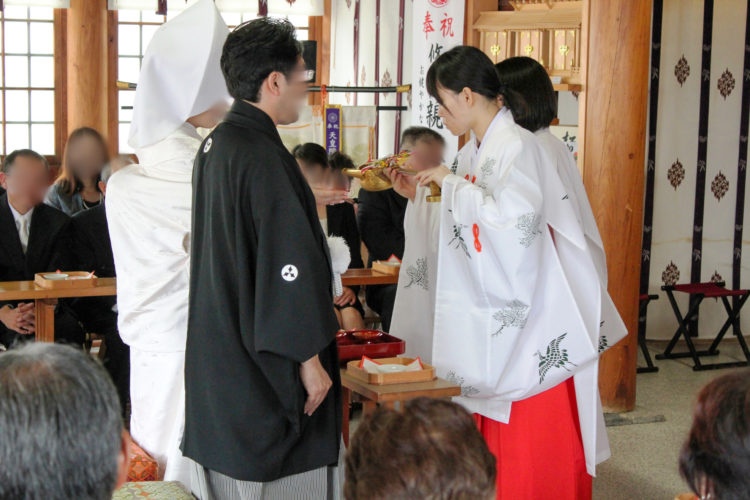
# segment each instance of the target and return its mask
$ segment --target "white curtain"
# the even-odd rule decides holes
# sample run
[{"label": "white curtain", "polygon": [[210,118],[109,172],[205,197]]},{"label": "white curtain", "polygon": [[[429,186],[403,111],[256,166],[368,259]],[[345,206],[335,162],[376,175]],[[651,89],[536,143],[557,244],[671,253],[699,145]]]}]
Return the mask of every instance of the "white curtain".
[{"label": "white curtain", "polygon": [[[285,15],[300,15],[315,16],[324,14],[323,0],[297,0],[291,5],[285,0],[268,0],[268,14]],[[215,0],[218,9],[223,12],[256,12],[258,8],[258,0]],[[113,10],[124,9],[147,10],[156,10],[158,0],[108,0],[108,9]],[[168,11],[176,11],[183,10],[196,0],[168,0],[167,5]],[[39,2],[50,1],[62,1],[60,0],[26,0]],[[23,0],[14,0],[18,2]]]}]

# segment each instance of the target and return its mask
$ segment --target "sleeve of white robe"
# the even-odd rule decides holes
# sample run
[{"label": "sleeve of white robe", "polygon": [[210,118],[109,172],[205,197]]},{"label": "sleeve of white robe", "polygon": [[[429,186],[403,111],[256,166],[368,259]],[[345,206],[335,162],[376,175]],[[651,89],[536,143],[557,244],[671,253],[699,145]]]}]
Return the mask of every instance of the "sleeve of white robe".
[{"label": "sleeve of white robe", "polygon": [[[514,160],[497,162],[498,176],[488,190],[454,175],[445,177],[442,190],[443,217],[440,267],[438,279],[450,281],[451,285],[438,283],[434,359],[436,366],[447,366],[448,372],[440,374],[461,383],[463,398],[510,401],[522,399],[544,391],[570,377],[575,368],[596,358],[579,312],[559,263],[544,213],[543,187],[538,176],[538,162],[531,154],[501,155]],[[444,248],[452,224],[454,239],[462,235],[460,246],[463,252]]]}]

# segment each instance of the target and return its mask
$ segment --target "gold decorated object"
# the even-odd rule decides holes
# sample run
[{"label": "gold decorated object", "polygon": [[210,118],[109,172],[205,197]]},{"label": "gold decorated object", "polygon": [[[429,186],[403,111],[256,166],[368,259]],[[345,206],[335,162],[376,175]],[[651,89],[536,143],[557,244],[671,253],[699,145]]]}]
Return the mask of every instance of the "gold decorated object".
[{"label": "gold decorated object", "polygon": [[[385,168],[395,168],[397,171],[407,175],[415,175],[416,171],[403,167],[409,159],[410,153],[407,151],[403,151],[398,154],[386,157],[369,162],[356,169],[344,169],[344,174],[350,177],[359,179],[361,187],[368,191],[383,191],[392,188],[392,182],[385,172]],[[430,194],[425,198],[429,202],[439,202],[441,199],[441,189],[436,183],[430,182]]]},{"label": "gold decorated object", "polygon": [[494,46],[493,44],[490,48],[491,53],[495,56],[500,52],[500,46],[496,44]]},{"label": "gold decorated object", "polygon": [[430,188],[430,195],[426,196],[426,201],[431,202],[441,202],[441,189],[435,182],[431,182],[429,186]]},{"label": "gold decorated object", "polygon": [[530,56],[532,53],[534,49],[533,45],[529,45],[531,44],[527,45],[526,45],[524,50],[527,56]]},{"label": "gold decorated object", "polygon": [[566,45],[560,45],[559,50],[560,54],[564,56],[569,52],[569,47]]},{"label": "gold decorated object", "polygon": [[369,162],[361,166],[357,169],[345,169],[344,174],[350,177],[359,179],[362,188],[368,191],[383,191],[392,188],[392,183],[384,171],[387,167],[394,167],[403,173],[414,175],[416,172],[402,167],[409,158],[409,153],[405,151],[397,154]]}]

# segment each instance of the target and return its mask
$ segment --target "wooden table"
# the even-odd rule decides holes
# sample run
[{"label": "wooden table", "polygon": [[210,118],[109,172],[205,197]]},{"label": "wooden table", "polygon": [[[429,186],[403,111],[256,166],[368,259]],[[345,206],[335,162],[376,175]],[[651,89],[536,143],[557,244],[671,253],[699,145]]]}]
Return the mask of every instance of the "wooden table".
[{"label": "wooden table", "polygon": [[356,394],[361,397],[363,406],[363,417],[375,411],[377,404],[381,403],[388,408],[394,408],[396,401],[404,401],[418,397],[441,398],[450,398],[461,394],[461,387],[442,379],[437,378],[432,381],[400,384],[375,385],[364,382],[351,376],[346,369],[341,369],[343,411],[342,430],[345,443],[348,447],[349,439],[349,410],[352,394]]},{"label": "wooden table", "polygon": [[343,286],[375,285],[398,284],[398,275],[394,275],[382,273],[375,271],[370,268],[365,269],[350,269],[341,275]]},{"label": "wooden table", "polygon": [[40,287],[32,281],[0,282],[0,301],[34,301],[36,326],[35,331],[35,340],[45,342],[54,342],[54,314],[58,299],[62,298],[108,296],[116,295],[116,278],[99,278],[97,286],[69,289],[48,289]]}]

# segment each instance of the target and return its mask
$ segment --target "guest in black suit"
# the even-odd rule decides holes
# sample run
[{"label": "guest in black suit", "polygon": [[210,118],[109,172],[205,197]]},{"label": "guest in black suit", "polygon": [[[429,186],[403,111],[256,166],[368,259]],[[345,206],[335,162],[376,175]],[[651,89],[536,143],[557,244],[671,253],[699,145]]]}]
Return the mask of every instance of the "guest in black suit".
[{"label": "guest in black suit", "polygon": [[[358,217],[360,234],[369,252],[368,267],[376,260],[386,260],[393,256],[402,259],[405,245],[404,218],[408,200],[397,193],[392,189],[375,192],[360,190],[358,197],[359,204]],[[426,158],[428,164],[437,166],[442,162],[445,142],[440,134],[426,127],[409,127],[402,133],[401,150],[407,150]],[[370,286],[366,287],[366,300],[368,305],[381,316],[383,330],[389,331],[397,289],[397,285],[392,285]]]},{"label": "guest in black suit", "polygon": [[[49,167],[44,157],[31,150],[16,150],[6,157],[0,172],[0,183],[7,192],[0,197],[0,281],[33,280],[35,273],[54,271],[58,269],[70,269],[71,260],[70,255],[71,241],[69,225],[71,219],[63,213],[43,203],[49,175]],[[33,303],[0,303],[0,342],[8,348],[35,332],[35,324]],[[55,312],[55,335],[57,340],[69,342],[80,346],[84,339],[83,331],[75,316],[62,300]]]},{"label": "guest in black suit", "polygon": [[[82,322],[87,332],[105,335],[105,352],[104,365],[116,386],[124,415],[129,395],[130,366],[129,361],[129,347],[121,340],[117,327],[116,296],[107,297],[85,298],[75,300],[72,305]],[[73,217],[71,223],[75,254],[76,269],[93,270],[98,277],[104,278],[115,277],[115,267],[107,222],[105,204],[101,203],[95,207],[78,212]],[[106,184],[111,175],[119,168],[127,164],[118,159],[112,161],[102,169],[98,189],[102,194],[106,194]]]},{"label": "guest in black suit", "polygon": [[[339,236],[344,238],[350,250],[350,268],[364,268],[361,253],[361,243],[353,204],[345,202],[333,205],[317,204],[318,216],[326,236]],[[314,191],[318,188],[332,188],[344,191],[349,189],[334,182],[330,164],[324,148],[316,143],[306,143],[295,147],[292,152],[301,168],[303,174]],[[343,294],[333,299],[339,321],[342,328],[347,330],[364,328],[364,309],[358,297],[359,286],[353,287],[343,287]],[[345,155],[341,155],[334,158],[340,168],[349,168],[353,167],[352,161]]]}]

